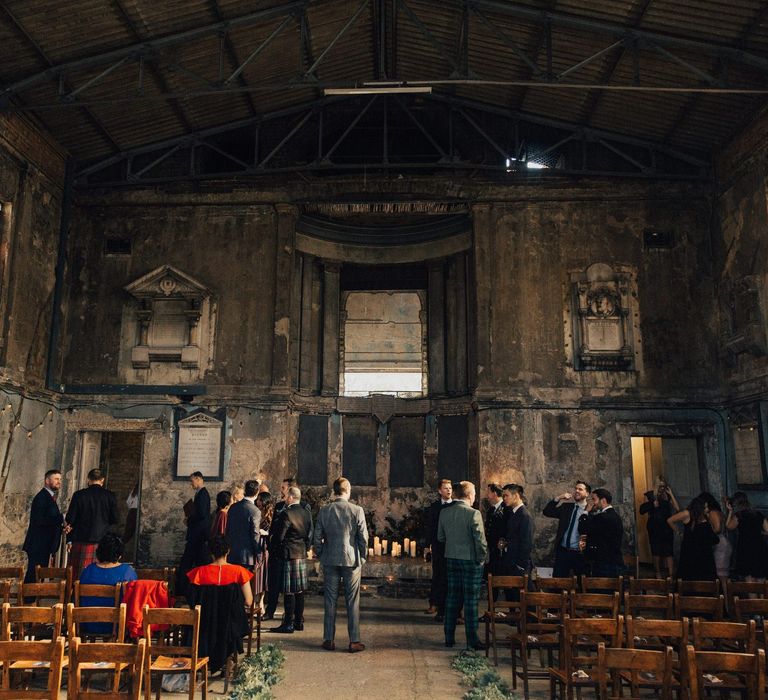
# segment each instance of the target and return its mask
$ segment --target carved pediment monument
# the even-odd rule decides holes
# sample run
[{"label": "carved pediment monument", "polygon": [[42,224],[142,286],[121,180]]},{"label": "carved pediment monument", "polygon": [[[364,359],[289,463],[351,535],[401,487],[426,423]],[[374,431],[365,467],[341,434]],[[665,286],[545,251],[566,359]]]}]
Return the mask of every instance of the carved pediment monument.
[{"label": "carved pediment monument", "polygon": [[199,334],[200,320],[211,292],[207,287],[189,275],[169,265],[163,265],[144,275],[124,288],[138,303],[136,314],[138,343],[131,349],[131,364],[134,369],[149,369],[152,362],[165,362],[180,363],[183,369],[197,369],[203,364]]}]

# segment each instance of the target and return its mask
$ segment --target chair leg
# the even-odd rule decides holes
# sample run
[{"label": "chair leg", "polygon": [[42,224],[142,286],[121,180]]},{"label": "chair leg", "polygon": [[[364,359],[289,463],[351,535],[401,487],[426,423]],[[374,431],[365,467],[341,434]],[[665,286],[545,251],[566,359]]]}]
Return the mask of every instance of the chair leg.
[{"label": "chair leg", "polygon": [[529,700],[529,692],[528,669],[528,650],[525,645],[521,645],[521,656],[522,672],[524,696],[525,700]]},{"label": "chair leg", "polygon": [[[492,641],[493,655],[494,665],[498,666],[497,640],[496,626],[495,619],[492,619],[490,625]],[[487,654],[487,648],[486,650],[486,656]]]},{"label": "chair leg", "polygon": [[[194,700],[196,685],[197,674],[195,670],[196,669],[192,669],[190,674],[189,691],[189,700]],[[204,675],[207,676],[207,668]]]}]

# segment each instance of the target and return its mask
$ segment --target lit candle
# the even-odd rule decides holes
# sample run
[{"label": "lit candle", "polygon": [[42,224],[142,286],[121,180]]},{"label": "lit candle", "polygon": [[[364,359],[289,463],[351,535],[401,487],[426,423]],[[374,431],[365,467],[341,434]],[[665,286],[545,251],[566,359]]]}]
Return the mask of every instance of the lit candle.
[{"label": "lit candle", "polygon": [[368,550],[368,554],[369,558],[370,558],[374,556],[374,550],[373,548],[369,548]]},{"label": "lit candle", "polygon": [[404,549],[407,555],[410,553],[410,539],[405,537],[404,542]]},{"label": "lit candle", "polygon": [[374,546],[374,555],[377,556],[381,556],[382,552],[381,545],[380,543],[375,543]]},{"label": "lit candle", "polygon": [[416,556],[416,543],[415,541],[411,541],[410,546],[410,556],[413,558],[417,557]]},{"label": "lit candle", "polygon": [[380,544],[380,538],[377,536],[375,536],[374,539],[374,548],[376,548],[376,546]]},{"label": "lit candle", "polygon": [[382,541],[382,552],[385,556],[387,554],[388,540],[384,539]]}]

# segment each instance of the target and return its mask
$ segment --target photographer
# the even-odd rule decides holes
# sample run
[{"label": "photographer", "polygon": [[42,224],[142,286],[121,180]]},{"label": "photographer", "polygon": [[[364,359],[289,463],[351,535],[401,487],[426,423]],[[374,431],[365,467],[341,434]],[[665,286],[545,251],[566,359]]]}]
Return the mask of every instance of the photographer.
[{"label": "photographer", "polygon": [[674,533],[667,524],[667,519],[679,510],[678,504],[670,487],[664,480],[660,478],[657,492],[649,491],[645,493],[646,502],[640,505],[639,511],[640,515],[648,514],[647,529],[654,566],[656,578],[662,578],[662,569],[666,569],[666,576],[673,576],[673,551]]}]

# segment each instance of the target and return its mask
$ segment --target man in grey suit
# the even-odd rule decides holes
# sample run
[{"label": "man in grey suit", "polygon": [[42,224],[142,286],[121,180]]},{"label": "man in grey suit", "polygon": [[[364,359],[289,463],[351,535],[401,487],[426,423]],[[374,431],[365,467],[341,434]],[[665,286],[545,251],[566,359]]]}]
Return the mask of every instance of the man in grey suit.
[{"label": "man in grey suit", "polygon": [[363,652],[365,645],[360,642],[359,619],[359,606],[361,570],[368,549],[368,535],[364,512],[361,507],[350,503],[351,483],[342,477],[335,480],[333,487],[334,500],[319,511],[314,534],[314,549],[322,565],[324,577],[324,640],[321,647],[330,651],[334,650],[336,610],[340,577],[344,580],[349,639],[349,653]]},{"label": "man in grey suit", "polygon": [[454,487],[453,495],[455,506],[442,510],[438,524],[438,540],[445,543],[448,585],[444,621],[445,645],[452,648],[455,644],[455,631],[459,609],[464,605],[466,643],[468,649],[484,649],[485,645],[479,639],[477,631],[478,623],[478,612],[477,607],[481,584],[483,566],[487,559],[488,552],[482,517],[479,511],[471,507],[475,500],[475,487],[470,481],[463,481]]},{"label": "man in grey suit", "polygon": [[252,570],[261,552],[259,531],[261,520],[261,513],[254,503],[258,492],[259,482],[255,480],[250,480],[245,482],[244,491],[244,498],[231,506],[228,512],[226,534],[230,544],[230,552],[228,556],[228,563],[237,564]]}]

